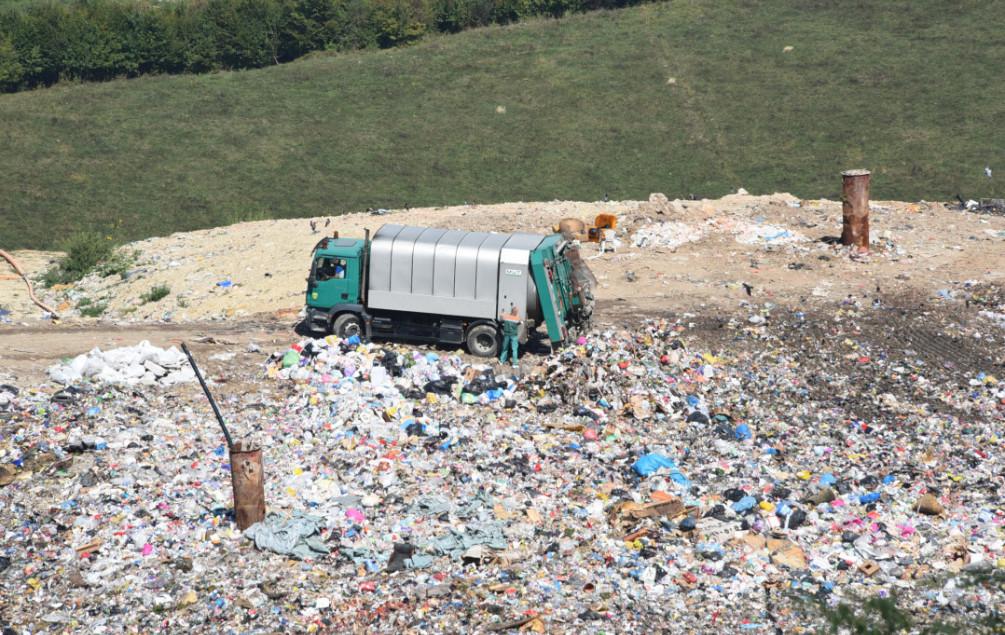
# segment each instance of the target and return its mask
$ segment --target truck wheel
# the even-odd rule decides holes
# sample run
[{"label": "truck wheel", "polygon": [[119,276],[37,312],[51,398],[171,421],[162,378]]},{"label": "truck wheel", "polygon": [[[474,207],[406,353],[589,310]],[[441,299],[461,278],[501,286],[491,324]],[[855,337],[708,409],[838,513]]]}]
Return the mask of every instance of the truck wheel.
[{"label": "truck wheel", "polygon": [[344,313],[335,318],[332,324],[331,332],[341,339],[345,339],[355,335],[362,337],[363,333],[362,321],[357,315],[350,313]]},{"label": "truck wheel", "polygon": [[466,339],[467,347],[471,354],[482,357],[493,357],[498,354],[499,346],[497,330],[494,326],[487,324],[479,324],[468,331]]}]

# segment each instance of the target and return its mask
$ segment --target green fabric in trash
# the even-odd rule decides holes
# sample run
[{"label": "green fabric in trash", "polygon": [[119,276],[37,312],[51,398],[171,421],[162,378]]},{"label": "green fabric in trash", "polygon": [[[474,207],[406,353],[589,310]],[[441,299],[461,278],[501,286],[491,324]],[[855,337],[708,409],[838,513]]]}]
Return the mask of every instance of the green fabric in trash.
[{"label": "green fabric in trash", "polygon": [[497,550],[507,549],[508,544],[501,527],[497,522],[489,523],[469,524],[463,532],[452,529],[446,534],[433,539],[430,545],[434,551],[441,554],[448,555],[455,559],[459,559],[467,550],[476,545],[484,545]]},{"label": "green fabric in trash", "polygon": [[256,548],[269,550],[282,555],[287,555],[300,560],[315,558],[319,555],[326,555],[330,551],[320,536],[320,529],[325,526],[322,517],[305,514],[297,511],[288,520],[277,514],[269,514],[264,520],[254,524],[245,530],[244,535],[255,542]]}]

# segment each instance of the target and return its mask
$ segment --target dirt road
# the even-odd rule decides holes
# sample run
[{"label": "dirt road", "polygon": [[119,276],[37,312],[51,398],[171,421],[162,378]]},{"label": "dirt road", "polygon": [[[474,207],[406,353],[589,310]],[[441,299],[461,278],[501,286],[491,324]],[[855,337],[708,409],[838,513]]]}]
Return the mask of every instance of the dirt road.
[{"label": "dirt road", "polygon": [[[69,326],[49,325],[0,329],[0,371],[22,380],[22,385],[43,380],[48,367],[62,359],[72,357],[96,347],[106,349],[135,345],[144,339],[159,347],[176,346],[186,341],[196,354],[225,348],[232,351],[246,351],[249,344],[254,343],[266,350],[288,343],[297,337],[293,330],[296,324],[248,320],[228,322],[201,322],[181,324],[168,324],[116,325],[98,324]],[[255,353],[255,363],[261,362],[261,353]]]},{"label": "dirt road", "polygon": [[[1002,329],[980,316],[983,304],[933,302],[919,293],[909,294],[876,294],[871,302],[857,303],[825,301],[767,303],[776,308],[766,318],[765,329],[781,330],[793,337],[790,343],[802,357],[836,338],[847,337],[844,324],[851,317],[857,324],[852,334],[856,341],[899,355],[913,356],[949,374],[1001,370],[1005,364]],[[267,315],[241,320],[177,323],[44,325],[0,328],[0,376],[9,375],[25,384],[44,381],[46,369],[62,359],[72,357],[96,347],[104,350],[136,344],[144,339],[159,347],[179,346],[184,341],[202,360],[217,352],[235,352],[234,365],[258,366],[266,353],[282,349],[306,334],[297,319],[280,320]],[[742,304],[732,309],[701,307],[697,297],[693,309],[680,310],[655,298],[601,300],[594,315],[595,326],[631,329],[645,318],[673,317],[690,313],[693,326],[690,332],[714,348],[728,348],[734,344],[736,329],[750,327],[749,317],[765,313],[761,304]],[[1005,301],[1005,290],[996,287],[979,290],[988,304]],[[532,356],[547,354],[547,345],[542,339],[524,351]],[[209,361],[207,366],[214,372],[227,373],[226,364]]]}]

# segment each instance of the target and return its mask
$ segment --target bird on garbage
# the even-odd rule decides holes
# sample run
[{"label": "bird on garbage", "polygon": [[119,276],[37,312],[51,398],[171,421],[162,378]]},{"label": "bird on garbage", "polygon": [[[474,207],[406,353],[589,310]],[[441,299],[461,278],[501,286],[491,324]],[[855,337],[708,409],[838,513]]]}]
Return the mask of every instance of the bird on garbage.
[{"label": "bird on garbage", "polygon": [[744,282],[745,283],[741,283],[747,295],[750,296],[752,295],[753,286],[749,284]]},{"label": "bird on garbage", "polygon": [[989,165],[984,168],[984,173],[987,178],[990,179],[992,178],[992,170]]},{"label": "bird on garbage", "polygon": [[327,228],[330,224],[331,222],[331,218],[327,218],[324,226],[325,227]]},{"label": "bird on garbage", "polygon": [[312,233],[317,233],[317,225],[316,221],[310,219],[309,223]]},{"label": "bird on garbage", "polygon": [[603,196],[603,202],[609,202],[609,200],[610,200],[607,192],[605,192]]}]

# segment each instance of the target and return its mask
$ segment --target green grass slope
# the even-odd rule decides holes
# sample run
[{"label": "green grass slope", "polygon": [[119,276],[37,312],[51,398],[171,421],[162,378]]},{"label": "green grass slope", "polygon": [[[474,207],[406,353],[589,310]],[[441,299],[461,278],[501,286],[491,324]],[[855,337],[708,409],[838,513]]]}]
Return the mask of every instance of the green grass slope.
[{"label": "green grass slope", "polygon": [[0,0],[0,11],[10,8],[16,8],[20,9],[34,5],[41,4],[45,2],[64,3],[70,0]]},{"label": "green grass slope", "polygon": [[[70,85],[0,97],[0,247],[49,247],[77,229],[96,229],[123,240],[256,218],[329,214],[369,207],[551,199],[639,198],[659,190],[670,196],[718,196],[742,186],[755,193],[787,190],[804,197],[839,196],[841,169],[864,166],[874,170],[873,197],[913,200],[987,196],[1005,189],[1005,40],[1002,36],[1003,0],[911,1],[792,0],[756,1],[692,0],[472,31],[403,49],[317,57],[262,70],[201,76],[152,77],[90,85]],[[986,163],[998,170],[991,181],[982,174]]]}]

